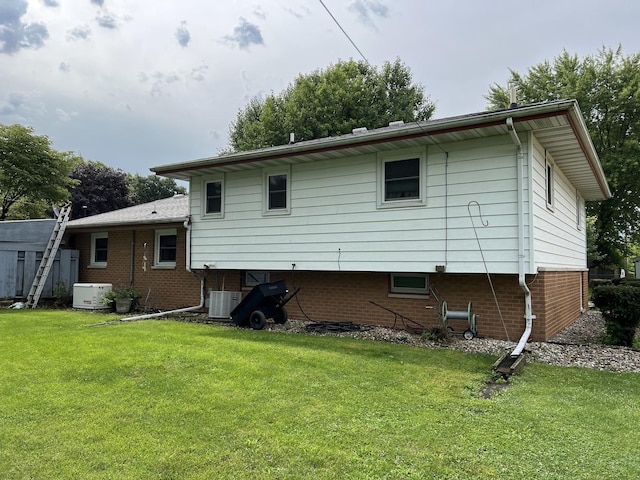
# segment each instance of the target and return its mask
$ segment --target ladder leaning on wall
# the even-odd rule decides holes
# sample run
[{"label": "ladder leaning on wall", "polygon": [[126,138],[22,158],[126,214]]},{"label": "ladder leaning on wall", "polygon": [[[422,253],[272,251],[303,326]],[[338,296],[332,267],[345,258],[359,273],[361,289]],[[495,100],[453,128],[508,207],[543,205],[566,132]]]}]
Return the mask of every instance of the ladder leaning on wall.
[{"label": "ladder leaning on wall", "polygon": [[71,204],[67,203],[62,207],[57,216],[57,220],[35,276],[28,295],[26,303],[26,308],[36,308],[46,282],[65,231],[71,210]]}]

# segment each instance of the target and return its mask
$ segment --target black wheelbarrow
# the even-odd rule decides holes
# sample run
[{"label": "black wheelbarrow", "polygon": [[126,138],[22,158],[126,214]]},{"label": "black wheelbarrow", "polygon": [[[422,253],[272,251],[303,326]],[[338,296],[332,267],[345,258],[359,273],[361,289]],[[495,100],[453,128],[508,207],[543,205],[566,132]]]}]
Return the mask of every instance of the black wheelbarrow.
[{"label": "black wheelbarrow", "polygon": [[272,318],[276,324],[284,324],[288,318],[287,312],[284,305],[296,295],[299,289],[297,289],[291,296],[286,297],[288,291],[284,281],[278,281],[274,282],[258,284],[251,290],[231,312],[230,316],[233,322],[239,326],[245,326],[249,325],[252,329],[261,330],[266,326],[268,318]]}]

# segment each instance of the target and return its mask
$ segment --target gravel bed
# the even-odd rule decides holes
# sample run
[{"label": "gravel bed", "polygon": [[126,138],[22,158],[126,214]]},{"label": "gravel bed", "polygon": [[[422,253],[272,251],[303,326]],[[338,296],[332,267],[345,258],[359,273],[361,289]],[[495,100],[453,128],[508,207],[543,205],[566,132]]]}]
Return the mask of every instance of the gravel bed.
[{"label": "gravel bed", "polygon": [[[601,340],[604,334],[604,322],[599,311],[589,310],[575,322],[547,342],[531,342],[526,345],[525,352],[528,362],[537,362],[566,367],[580,367],[617,372],[640,372],[640,350],[603,345]],[[314,335],[331,335],[391,342],[427,348],[442,348],[453,349],[471,353],[485,353],[499,356],[514,349],[516,342],[482,338],[475,338],[468,341],[455,336],[448,342],[439,342],[422,339],[422,336],[405,331],[379,327],[367,327],[357,331],[317,333],[309,333],[306,328],[310,321],[289,320],[285,325],[268,324],[267,330],[294,333],[304,333]]]}]

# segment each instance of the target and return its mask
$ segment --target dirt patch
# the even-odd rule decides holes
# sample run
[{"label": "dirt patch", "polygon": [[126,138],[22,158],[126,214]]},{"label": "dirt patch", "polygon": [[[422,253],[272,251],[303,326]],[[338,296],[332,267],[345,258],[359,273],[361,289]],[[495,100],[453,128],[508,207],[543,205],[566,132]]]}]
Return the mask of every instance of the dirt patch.
[{"label": "dirt patch", "polygon": [[509,382],[505,380],[501,378],[495,379],[495,378],[486,383],[484,387],[480,390],[480,394],[481,398],[487,399],[491,399],[497,394],[511,386]]}]

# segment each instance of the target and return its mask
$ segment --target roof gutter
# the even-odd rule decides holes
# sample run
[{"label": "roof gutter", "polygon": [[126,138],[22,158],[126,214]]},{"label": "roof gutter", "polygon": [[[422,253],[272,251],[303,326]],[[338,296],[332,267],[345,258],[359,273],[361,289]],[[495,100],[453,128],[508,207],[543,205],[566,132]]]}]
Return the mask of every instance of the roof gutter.
[{"label": "roof gutter", "polygon": [[517,204],[518,218],[518,276],[519,284],[524,293],[525,307],[525,329],[516,347],[511,354],[511,358],[520,356],[532,332],[532,323],[535,317],[532,313],[532,305],[531,292],[526,283],[524,260],[525,256],[524,241],[525,234],[524,229],[524,156],[522,150],[522,145],[514,126],[513,118],[509,117],[506,120],[507,129],[516,147],[517,177],[517,190],[518,200]]},{"label": "roof gutter", "polygon": [[457,117],[452,117],[439,120],[409,124],[401,129],[382,129],[358,135],[347,135],[289,145],[285,145],[231,154],[226,156],[210,157],[192,161],[165,165],[150,168],[155,174],[167,176],[173,174],[199,170],[203,169],[258,162],[274,158],[286,158],[306,154],[312,154],[384,143],[422,137],[427,137],[479,128],[504,125],[506,117],[515,118],[520,121],[525,121],[557,115],[570,110],[576,103],[571,100],[518,108]]}]

